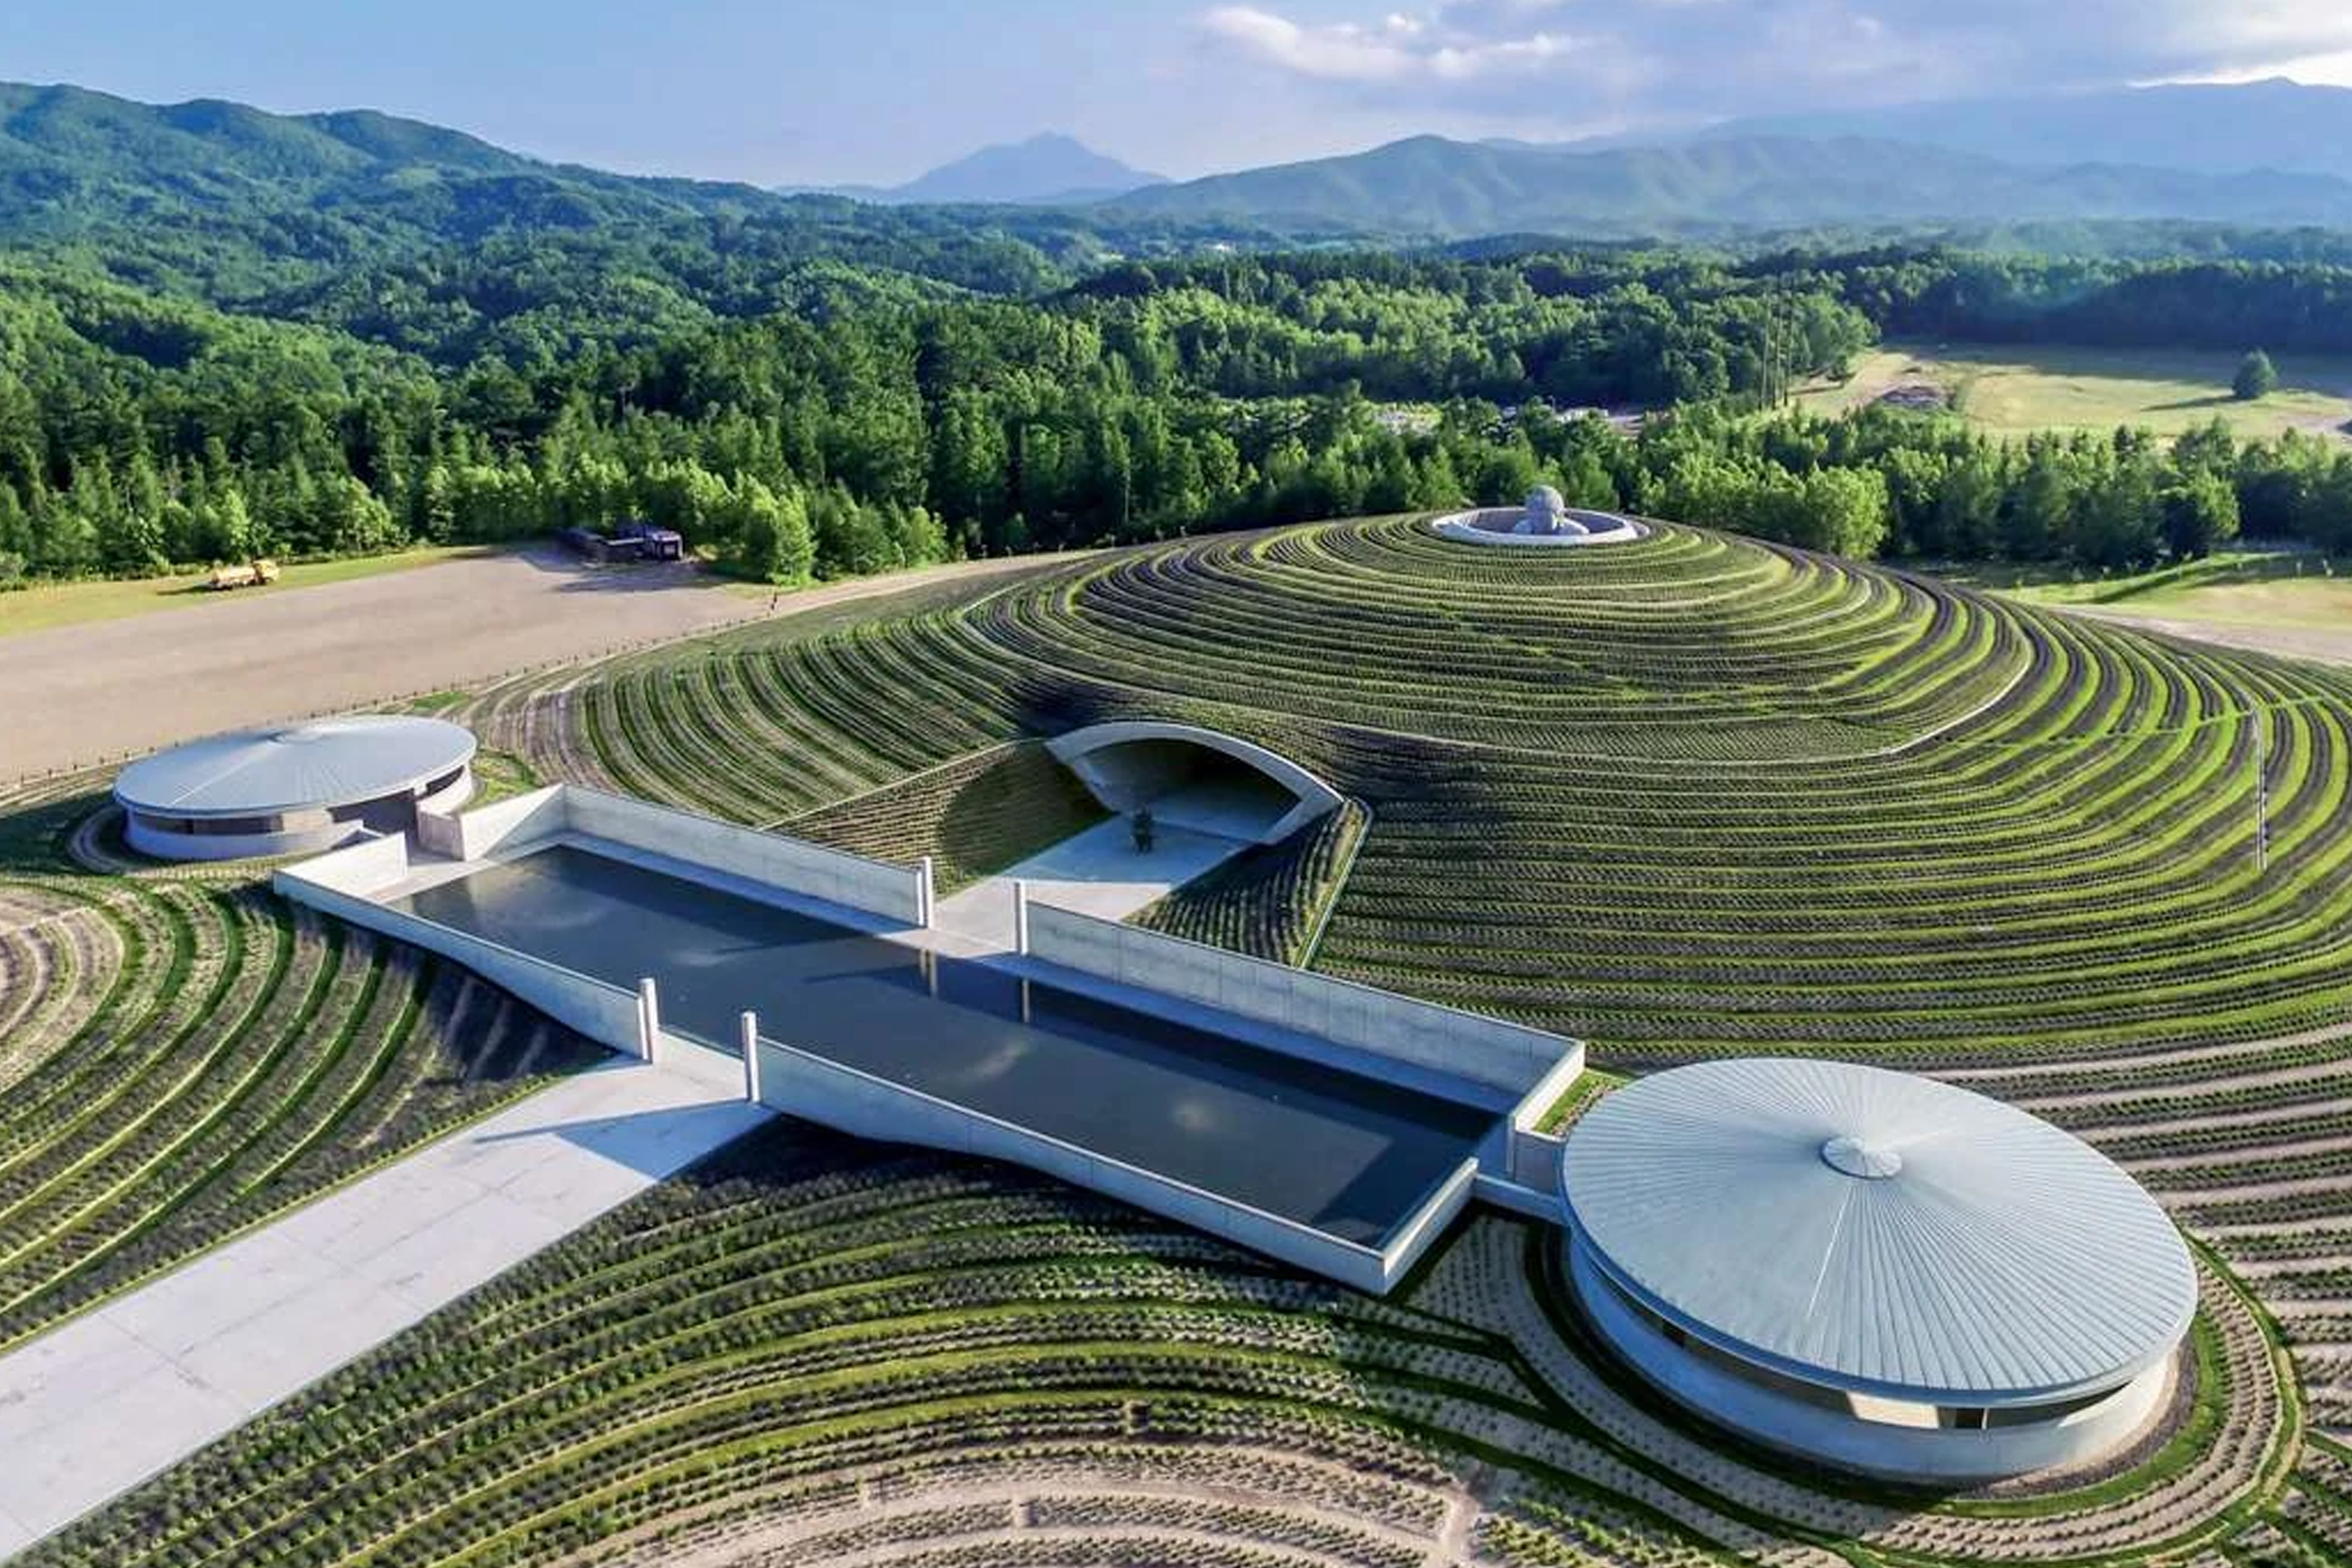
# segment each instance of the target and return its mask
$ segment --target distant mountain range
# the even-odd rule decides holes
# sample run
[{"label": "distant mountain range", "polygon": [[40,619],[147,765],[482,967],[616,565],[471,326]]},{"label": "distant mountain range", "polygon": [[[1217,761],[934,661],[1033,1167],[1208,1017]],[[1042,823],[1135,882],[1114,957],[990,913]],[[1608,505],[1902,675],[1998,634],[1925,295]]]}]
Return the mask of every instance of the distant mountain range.
[{"label": "distant mountain range", "polygon": [[580,229],[747,212],[775,200],[755,187],[683,180],[642,179],[541,162],[445,128],[364,110],[286,117],[219,100],[154,106],[70,86],[0,85],[0,240],[135,240],[143,231],[183,227],[203,243],[318,254],[396,245],[417,238],[460,242],[502,228]]},{"label": "distant mountain range", "polygon": [[2010,162],[2046,165],[2107,164],[2221,174],[2263,169],[2352,179],[2352,88],[2312,86],[2274,79],[2250,83],[2176,85],[2033,97],[2010,97],[1734,120],[1700,132],[1701,137],[1744,139],[1756,136],[1861,137],[1929,145]]},{"label": "distant mountain range", "polygon": [[1132,192],[1111,204],[1121,212],[1197,218],[1219,215],[1268,224],[1295,222],[1457,239],[1505,231],[1600,237],[1920,222],[2186,219],[2255,226],[2352,226],[2352,181],[2329,175],[2261,171],[2223,174],[2128,164],[2010,162],[1914,141],[1724,133],[1668,145],[1579,150],[1415,137],[1353,155],[1247,171]]},{"label": "distant mountain range", "polygon": [[1137,169],[1089,148],[1065,134],[1046,133],[1018,143],[991,146],[934,169],[907,183],[891,187],[856,186],[826,187],[822,193],[893,204],[1087,205],[1168,182],[1165,177]]},{"label": "distant mountain range", "polygon": [[[1813,230],[2193,219],[2245,228],[2352,230],[2352,91],[2270,82],[1920,106],[1735,123],[1643,145],[1469,143],[1421,135],[1355,154],[1168,183],[1058,135],[985,150],[893,189],[808,197],[724,182],[629,177],[530,158],[449,129],[368,111],[283,117],[216,100],[156,107],[72,87],[0,86],[0,242],[77,242],[106,254],[117,270],[200,267],[227,292],[355,261],[369,263],[496,234],[564,231],[606,243],[657,230],[746,225],[792,256],[962,245],[997,233],[1023,234],[1073,261],[1107,247],[1517,235],[1601,239]],[[983,224],[967,209],[993,203],[1003,215]],[[1044,262],[1009,250],[1014,273]]]}]

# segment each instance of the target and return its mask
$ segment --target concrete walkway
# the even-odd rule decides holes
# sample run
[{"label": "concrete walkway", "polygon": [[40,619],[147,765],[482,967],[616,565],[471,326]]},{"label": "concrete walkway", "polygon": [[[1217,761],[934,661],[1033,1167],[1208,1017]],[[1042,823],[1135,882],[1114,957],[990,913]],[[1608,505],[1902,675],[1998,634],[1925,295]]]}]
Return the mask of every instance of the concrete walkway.
[{"label": "concrete walkway", "polygon": [[[939,901],[933,912],[937,928],[976,945],[952,949],[964,957],[1013,948],[1013,882],[1026,881],[1031,900],[1109,920],[1123,920],[1250,847],[1240,838],[1159,823],[1151,853],[1136,851],[1127,819],[1115,816]],[[918,945],[942,946],[924,933],[907,933],[904,938]]]},{"label": "concrete walkway", "polygon": [[[0,1560],[112,1499],[774,1115],[744,1101],[739,1060],[673,1040],[660,1069],[622,1057],[551,1087],[0,1356]],[[1162,802],[1154,849],[1138,853],[1126,818],[1112,817],[939,903],[933,930],[891,932],[891,939],[961,958],[999,958],[1012,947],[1012,881],[1027,880],[1033,900],[1122,920],[1246,849],[1266,817],[1264,801],[1207,789]]]},{"label": "concrete walkway", "polygon": [[743,1101],[740,1064],[712,1053],[675,1050],[659,1069],[624,1058],[568,1079],[57,1328],[0,1360],[0,1559],[71,1523],[772,1116]]}]

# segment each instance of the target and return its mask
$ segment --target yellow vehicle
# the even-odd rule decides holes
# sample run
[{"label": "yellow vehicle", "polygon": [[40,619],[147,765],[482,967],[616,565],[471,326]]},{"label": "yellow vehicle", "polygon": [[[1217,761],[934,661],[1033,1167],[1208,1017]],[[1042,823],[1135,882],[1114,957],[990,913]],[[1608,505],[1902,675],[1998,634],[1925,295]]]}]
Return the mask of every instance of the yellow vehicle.
[{"label": "yellow vehicle", "polygon": [[262,558],[244,564],[215,567],[209,576],[207,587],[215,592],[246,587],[267,585],[276,581],[280,570],[273,560]]}]

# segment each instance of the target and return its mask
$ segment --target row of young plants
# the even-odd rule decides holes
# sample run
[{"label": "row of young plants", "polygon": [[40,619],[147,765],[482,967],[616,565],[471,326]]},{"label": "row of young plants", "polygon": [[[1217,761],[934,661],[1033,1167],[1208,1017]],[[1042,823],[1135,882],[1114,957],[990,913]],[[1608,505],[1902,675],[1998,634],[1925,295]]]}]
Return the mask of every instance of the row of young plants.
[{"label": "row of young plants", "polygon": [[[992,595],[769,646],[738,635],[721,650],[743,673],[718,724],[670,711],[695,699],[623,670],[633,729],[604,733],[610,762],[670,795],[727,790],[733,815],[781,814],[801,756],[823,787],[886,781],[1004,738],[1116,717],[1182,718],[1232,730],[1315,766],[1377,812],[1316,955],[1320,968],[1579,1034],[1604,1063],[1651,1067],[1723,1050],[1826,1052],[1974,1071],[2078,1063],[2061,1078],[2012,1085],[2046,1114],[2093,1129],[2134,1119],[2167,1129],[2123,1146],[2136,1163],[2227,1150],[2159,1180],[2185,1216],[2226,1215],[2234,1236],[2345,1212],[2326,1096],[2309,1086],[2346,1048],[2333,1032],[2352,1024],[2352,682],[2335,672],[2176,644],[2013,607],[1958,589],[1669,526],[1638,545],[1537,558],[1453,546],[1405,520],[1216,538],[1047,569]],[[1248,951],[1274,951],[1284,915],[1207,882],[1152,917]],[[773,736],[788,751],[748,768],[728,760]],[[2332,1380],[2316,1389],[2323,1409],[2344,1408]],[[2137,1089],[2128,1117],[2108,1107],[2122,1087]]]},{"label": "row of young plants", "polygon": [[[463,974],[296,914],[246,872],[119,874],[136,860],[120,847],[119,822],[86,780],[20,788],[0,798],[0,899],[63,912],[107,940],[86,950],[111,959],[86,974],[84,1001],[19,1013],[8,1045],[18,1065],[0,1104],[0,1344],[15,1343],[513,1098],[587,1056],[582,1044]],[[71,967],[42,974],[47,987],[72,989]],[[77,862],[75,848],[103,854],[100,869]]]},{"label": "row of young plants", "polygon": [[[1070,1414],[1103,1413],[1116,1433],[1173,1445],[1209,1409],[1245,1438],[1346,1469],[1391,1446],[1391,1424],[1421,1428],[1460,1401],[1534,1408],[1486,1339],[1282,1275],[1192,1236],[1040,1180],[782,1126],[564,1243],[26,1558],[26,1562],[141,1564],[551,1561],[611,1532],[659,1525],[641,1499],[700,1517],[730,1492],[890,1456],[938,1458],[1053,1439]],[[1303,1544],[1313,1532],[1301,1514],[1281,1530]]]},{"label": "row of young plants", "polygon": [[1254,847],[1167,895],[1133,918],[1145,927],[1286,965],[1303,965],[1340,894],[1372,819],[1368,808],[1350,799],[1330,814],[1279,845]]},{"label": "row of young plants", "polygon": [[[1052,1540],[1224,1541],[1319,1560],[1402,1561],[1392,1533],[1426,1537],[1471,1481],[1508,1507],[1465,1505],[1475,1537],[1534,1560],[1693,1565],[1753,1551],[1798,1561],[1818,1544],[1708,1472],[1607,1435],[1624,1418],[1570,1404],[1531,1367],[1536,1346],[1411,1295],[1384,1305],[1298,1279],[1100,1199],[1014,1171],[866,1144],[786,1123],[743,1143],[550,1250],[24,1559],[36,1565],[644,1562],[788,1526],[782,1561],[927,1550],[943,1538],[1019,1554]],[[982,1465],[1055,1481],[1016,1517],[966,1501]],[[1232,1452],[1224,1476],[1248,1501],[1170,1504],[1171,1479],[1221,1473],[1204,1457]],[[1857,1565],[2001,1560],[1855,1541],[1840,1548]],[[1940,1527],[1952,1541],[1997,1544],[2015,1530],[1959,1513]],[[1290,1474],[1253,1486],[1254,1455],[1276,1455]]]},{"label": "row of young plants", "polygon": [[946,896],[1105,820],[1107,814],[1071,772],[1055,761],[1041,742],[1008,742],[777,824],[780,831],[859,854],[908,865],[928,855],[933,862],[935,889]]}]

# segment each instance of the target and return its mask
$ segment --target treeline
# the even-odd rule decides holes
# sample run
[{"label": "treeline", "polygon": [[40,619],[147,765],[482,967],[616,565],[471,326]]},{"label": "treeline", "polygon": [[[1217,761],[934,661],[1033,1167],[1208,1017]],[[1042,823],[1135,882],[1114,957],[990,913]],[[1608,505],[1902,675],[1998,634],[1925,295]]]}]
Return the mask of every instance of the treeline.
[{"label": "treeline", "polygon": [[1834,421],[1800,415],[1744,424],[1701,415],[1661,425],[1634,443],[1618,489],[1627,502],[1664,516],[1855,555],[1891,554],[1912,559],[2067,563],[2101,571],[2201,556],[2243,536],[2337,551],[2352,550],[2352,447],[2292,433],[2275,441],[2239,442],[2219,420],[2164,442],[2146,431],[2037,435],[2020,442],[1988,438],[1947,419],[1875,407]]},{"label": "treeline", "polygon": [[[0,262],[0,578],[132,574],[255,555],[362,552],[411,542],[489,542],[643,515],[670,524],[742,573],[776,581],[868,572],[961,554],[1003,554],[1298,519],[1507,501],[1548,481],[1582,504],[1630,507],[1846,552],[2127,563],[2206,549],[2240,531],[2340,547],[2352,539],[2352,462],[2334,443],[2301,439],[2243,448],[2217,429],[2168,445],[2136,434],[1999,444],[1944,420],[1877,410],[1844,421],[1758,416],[1802,376],[1833,372],[1906,309],[2008,311],[2019,298],[2056,298],[2075,264],[1886,252],[1750,262],[1629,251],[1484,259],[1343,253],[1123,263],[1038,300],[986,299],[833,262],[795,275],[789,306],[734,321],[684,312],[643,341],[568,332],[523,266],[506,301],[473,273],[465,314],[407,333],[438,308],[427,293],[330,291],[310,297],[312,322],[247,315],[122,285],[59,260]],[[1554,409],[1629,404],[1659,410],[1640,435]],[[2215,306],[2215,332],[2278,323]],[[2267,299],[2269,269],[2251,267],[2240,301]],[[2265,333],[2274,349],[2308,348],[2313,330]],[[503,325],[483,339],[453,325],[492,315]],[[553,336],[515,354],[525,320]],[[2334,287],[2321,267],[2288,291]]]},{"label": "treeline", "polygon": [[[1835,279],[1840,297],[1887,336],[1984,341],[2243,351],[2257,344],[2306,354],[2352,353],[2352,264],[2233,260],[2076,258],[2025,254],[1976,254],[1896,247],[1809,260],[1819,277]],[[1747,269],[1767,277],[1807,263],[1805,257],[1760,258]]]},{"label": "treeline", "polygon": [[[0,570],[45,577],[135,573],[255,553],[342,553],[414,541],[486,541],[647,514],[749,572],[787,581],[801,571],[798,519],[806,517],[809,571],[838,576],[961,553],[998,554],[1316,515],[1516,497],[1534,477],[1532,450],[1484,399],[1752,397],[1792,372],[1834,369],[1868,338],[1867,325],[1823,291],[1742,283],[1718,272],[1686,285],[1679,308],[1638,278],[1546,286],[1549,273],[1358,258],[1140,272],[1035,303],[930,297],[901,288],[835,289],[811,308],[517,365],[487,354],[453,369],[330,328],[227,314],[50,264],[0,270]],[[1366,404],[1366,384],[1387,398],[1448,404],[1441,429],[1391,428]]]}]

